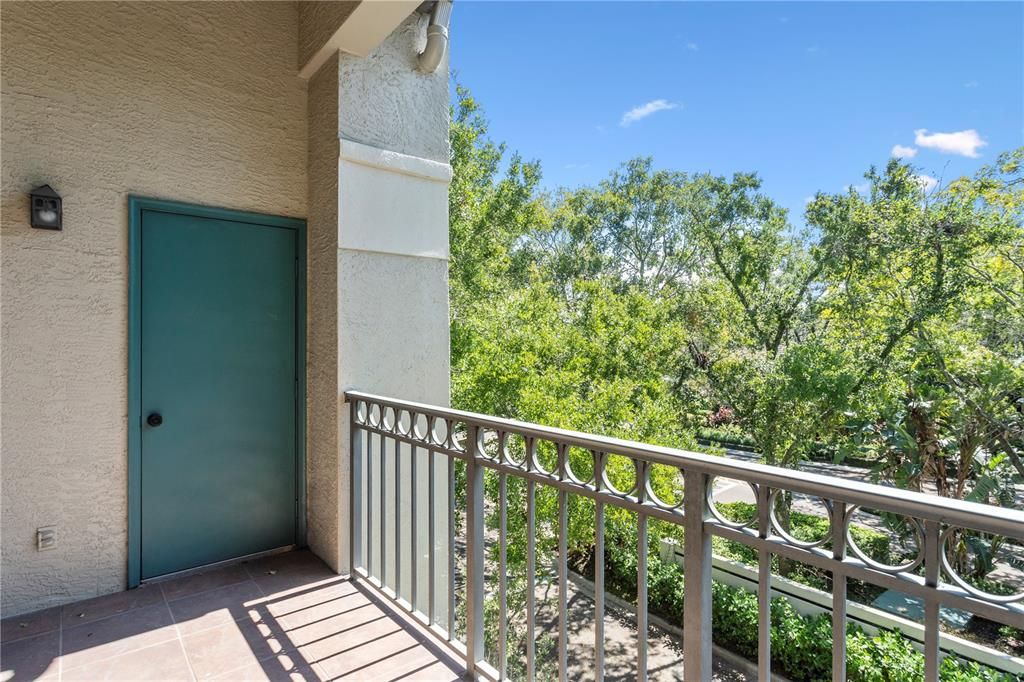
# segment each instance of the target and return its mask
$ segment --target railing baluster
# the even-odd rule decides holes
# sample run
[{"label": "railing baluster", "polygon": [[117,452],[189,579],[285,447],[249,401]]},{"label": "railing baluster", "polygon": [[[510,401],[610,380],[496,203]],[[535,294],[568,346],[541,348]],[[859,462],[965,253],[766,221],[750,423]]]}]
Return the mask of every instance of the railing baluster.
[{"label": "railing baluster", "polygon": [[846,555],[847,504],[840,501],[832,501],[832,542],[833,558],[837,564],[832,573],[833,579],[832,627],[833,637],[833,657],[832,662],[833,672],[832,676],[833,682],[846,682],[846,620],[847,576],[841,565]]},{"label": "railing baluster", "polygon": [[[932,590],[925,596],[925,618],[924,622],[925,632],[924,652],[925,658],[925,682],[939,682],[939,669],[941,662],[939,610],[940,606],[937,593]],[[941,545],[941,529],[938,522],[927,520],[924,524],[924,553],[925,585],[934,588],[938,586]]]},{"label": "railing baluster", "polygon": [[637,631],[637,682],[645,682],[647,678],[648,591],[647,582],[648,518],[646,514],[638,513],[637,553],[637,600],[636,609]]},{"label": "railing baluster", "polygon": [[568,635],[567,592],[567,524],[568,495],[564,490],[558,493],[559,506],[558,531],[558,621],[559,625],[558,640],[558,660],[559,680],[568,680],[567,639]]},{"label": "railing baluster", "polygon": [[[387,476],[385,439],[384,434],[380,432],[379,437],[380,494],[379,507],[380,518],[379,522],[380,538],[379,552],[381,565],[379,579],[382,588],[386,586],[387,563],[386,540],[387,517],[386,510],[386,504],[387,500],[386,487]],[[381,406],[381,423],[383,423],[383,406]]]},{"label": "railing baluster", "polygon": [[[558,585],[558,669],[559,679],[563,681],[568,680],[567,659],[567,651],[568,647],[567,636],[568,621],[567,608],[567,535],[568,513],[568,495],[565,491],[560,489],[558,493],[558,523],[557,527],[558,539],[557,573]],[[557,463],[559,480],[564,481],[568,479],[568,446],[557,442]]]},{"label": "railing baluster", "polygon": [[[772,554],[766,550],[759,550],[758,599],[758,680],[770,680],[771,672],[771,576]],[[768,487],[762,484],[757,489],[758,536],[762,538],[768,538],[770,529],[770,497]]]},{"label": "railing baluster", "polygon": [[[456,640],[455,623],[455,556],[456,552],[455,537],[455,479],[454,460],[449,456],[447,463],[448,511],[448,565],[447,626],[448,638],[451,642]],[[450,437],[452,425],[448,423],[448,432]]]},{"label": "railing baluster", "polygon": [[466,643],[466,658],[467,672],[471,677],[475,674],[478,663],[484,658],[484,553],[485,548],[484,529],[484,468],[476,461],[481,455],[478,442],[479,432],[476,426],[469,425],[466,448],[470,456],[466,463]]},{"label": "railing baluster", "polygon": [[[418,516],[417,499],[418,478],[417,473],[417,447],[413,445],[410,449],[410,542],[411,546],[410,557],[410,605],[414,612],[418,610],[418,577],[419,549],[417,520]],[[410,418],[410,431],[413,427],[412,416]]]},{"label": "railing baluster", "polygon": [[[637,516],[638,527],[637,542],[637,600],[636,609],[637,631],[637,682],[647,682],[647,661],[648,649],[647,645],[648,625],[648,543],[648,516],[640,511]],[[640,460],[633,460],[636,473],[637,501],[642,504],[646,503],[649,471],[649,464]]]},{"label": "railing baluster", "polygon": [[[366,475],[367,481],[366,486],[367,490],[366,513],[366,567],[367,575],[372,577],[374,573],[372,565],[373,561],[373,534],[374,512],[374,478],[373,473],[374,469],[373,442],[372,433],[366,430],[365,434],[366,450]],[[367,419],[368,421],[371,407],[367,402]]]},{"label": "railing baluster", "polygon": [[[527,482],[526,502],[527,512],[527,564],[526,571],[527,583],[526,606],[527,628],[526,646],[527,650],[527,663],[526,678],[527,682],[533,682],[535,678],[535,651],[536,631],[535,622],[536,600],[536,540],[535,535],[536,527],[535,490],[536,484],[532,479]],[[531,457],[532,447],[528,441],[527,446],[527,456]]]},{"label": "railing baluster", "polygon": [[[393,514],[394,536],[394,591],[396,600],[402,597],[401,570],[401,561],[402,557],[401,546],[401,508],[402,504],[401,483],[401,453],[402,445],[398,440],[394,440],[393,454],[394,464],[394,495]],[[398,417],[397,410],[395,414],[396,426]]]},{"label": "railing baluster", "polygon": [[350,487],[350,559],[349,574],[354,577],[357,567],[361,566],[368,570],[368,567],[363,559],[362,530],[363,526],[362,497],[363,475],[363,458],[364,454],[361,445],[360,429],[357,424],[357,400],[350,401],[349,432],[351,456]]},{"label": "railing baluster", "polygon": [[[433,626],[436,622],[436,554],[435,545],[436,541],[435,518],[436,511],[435,504],[435,461],[436,457],[433,448],[428,448],[427,453],[428,485],[428,612],[428,625]],[[428,430],[433,426],[428,422]],[[454,550],[449,547],[449,554]]]},{"label": "railing baluster", "polygon": [[[599,500],[595,500],[595,549],[594,553],[595,593],[595,681],[600,682],[604,679],[604,626],[605,604],[604,543],[604,504]],[[602,487],[605,454],[594,452],[595,486]]]},{"label": "railing baluster", "polygon": [[507,625],[508,621],[507,608],[507,477],[506,473],[499,473],[499,480],[499,619],[498,652],[498,661],[499,679],[504,679],[506,675],[507,651]]},{"label": "railing baluster", "polygon": [[708,475],[695,469],[686,469],[684,475],[684,564],[685,588],[684,611],[684,679],[689,680],[710,680],[711,674],[711,537],[703,528],[707,512],[706,490]]}]

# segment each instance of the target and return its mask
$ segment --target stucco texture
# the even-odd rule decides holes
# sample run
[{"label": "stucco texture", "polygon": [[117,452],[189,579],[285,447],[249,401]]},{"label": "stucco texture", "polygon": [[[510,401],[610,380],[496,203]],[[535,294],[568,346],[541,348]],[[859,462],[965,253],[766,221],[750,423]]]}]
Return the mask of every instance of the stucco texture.
[{"label": "stucco texture", "polygon": [[298,59],[296,65],[297,70],[302,68],[332,36],[339,26],[349,17],[359,4],[359,0],[323,0],[323,1],[297,2],[299,27],[298,40]]},{"label": "stucco texture", "polygon": [[[7,615],[122,589],[126,586],[127,444],[127,194],[136,194],[290,216],[305,216],[307,197],[305,84],[296,77],[298,18],[293,3],[28,3],[6,2],[0,5],[2,56],[2,195],[0,199],[0,316],[2,320],[2,422],[2,611]],[[49,182],[64,197],[64,231],[32,230],[27,223],[27,189]],[[39,553],[34,546],[36,527],[56,525],[57,548]]]},{"label": "stucco texture", "polygon": [[308,253],[307,297],[309,312],[307,319],[307,408],[308,430],[306,461],[307,540],[312,550],[336,570],[341,570],[339,513],[342,503],[339,460],[338,421],[339,417],[337,312],[338,290],[337,264],[339,183],[338,90],[338,57],[336,53],[314,76],[308,83],[308,144],[309,214],[307,221]]},{"label": "stucco texture", "polygon": [[449,163],[447,56],[434,74],[424,74],[417,71],[417,55],[424,47],[427,15],[415,13],[391,33],[380,46],[364,58],[341,54],[339,61],[340,91],[340,133],[342,138],[376,147],[445,163]]}]

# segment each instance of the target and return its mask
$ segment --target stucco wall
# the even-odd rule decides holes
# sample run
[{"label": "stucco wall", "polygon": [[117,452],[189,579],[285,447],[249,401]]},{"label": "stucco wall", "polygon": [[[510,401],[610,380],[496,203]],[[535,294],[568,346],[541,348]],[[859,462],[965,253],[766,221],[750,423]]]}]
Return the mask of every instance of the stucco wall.
[{"label": "stucco wall", "polygon": [[448,118],[448,66],[446,58],[434,74],[423,74],[417,71],[417,55],[424,47],[427,15],[416,13],[392,32],[378,48],[364,58],[344,54],[340,55],[340,131],[342,138],[384,149],[446,163],[449,159]]},{"label": "stucco wall", "polygon": [[307,351],[307,405],[308,431],[306,460],[307,502],[307,540],[312,550],[336,570],[341,570],[339,551],[340,542],[339,517],[343,493],[340,482],[338,427],[339,410],[338,387],[338,339],[337,328],[338,274],[337,270],[339,181],[338,168],[339,149],[338,126],[338,57],[336,53],[321,68],[308,83],[308,168],[309,188],[307,301],[309,305]]},{"label": "stucco wall", "polygon": [[[284,215],[305,216],[307,199],[305,84],[297,78],[297,11],[293,3],[4,3],[0,7],[2,54],[2,196],[0,200],[0,274],[2,446],[2,608],[5,615],[123,589],[126,583],[126,461],[127,197],[129,193]],[[46,182],[64,195],[64,232],[31,230],[27,222],[27,189]],[[34,548],[35,528],[55,524],[58,548],[41,553]]]},{"label": "stucco wall", "polygon": [[[423,46],[426,17],[414,14],[363,60],[343,54],[339,58],[339,130],[342,140],[339,174],[338,267],[338,384],[341,391],[349,388],[447,406],[449,399],[449,337],[447,267],[448,245],[448,71],[446,62],[432,75],[416,71],[416,56]],[[402,519],[417,518],[421,535],[425,533],[429,479],[417,480],[419,508],[413,514],[407,497],[398,501]],[[341,489],[348,490],[350,465],[348,421],[341,419]],[[418,571],[420,608],[425,610],[427,594],[426,542],[421,542]],[[433,465],[436,497],[442,501],[447,493],[443,458],[437,458]],[[444,605],[447,588],[446,563],[438,559],[435,588],[439,603]],[[410,551],[402,552],[403,593],[409,595]],[[436,534],[435,558],[448,555],[446,534]],[[446,504],[437,504],[435,526],[444,528]],[[349,507],[342,505],[341,536],[347,539]],[[402,546],[409,547],[411,525],[402,524]],[[389,539],[394,527],[390,508],[384,520]],[[420,453],[419,472],[430,471],[425,453]],[[348,542],[342,541],[342,565],[348,564]],[[406,447],[400,457],[408,462],[410,454]],[[384,489],[393,489],[390,477]],[[408,491],[408,479],[400,487]]]},{"label": "stucco wall", "polygon": [[332,36],[339,26],[349,17],[359,4],[359,0],[324,0],[322,1],[301,1],[297,3],[299,27],[298,32],[298,51],[296,69],[301,69]]}]

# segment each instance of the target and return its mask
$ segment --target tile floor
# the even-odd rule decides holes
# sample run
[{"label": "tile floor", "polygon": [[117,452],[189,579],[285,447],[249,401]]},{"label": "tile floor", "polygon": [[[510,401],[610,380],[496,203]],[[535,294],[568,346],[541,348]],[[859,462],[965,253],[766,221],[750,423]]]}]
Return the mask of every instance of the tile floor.
[{"label": "tile floor", "polygon": [[338,577],[310,552],[299,551],[270,557],[4,620],[0,637],[0,682],[32,679],[62,681],[93,680],[420,680],[459,680],[463,671],[457,660],[432,641],[422,629],[391,608],[364,585]]}]

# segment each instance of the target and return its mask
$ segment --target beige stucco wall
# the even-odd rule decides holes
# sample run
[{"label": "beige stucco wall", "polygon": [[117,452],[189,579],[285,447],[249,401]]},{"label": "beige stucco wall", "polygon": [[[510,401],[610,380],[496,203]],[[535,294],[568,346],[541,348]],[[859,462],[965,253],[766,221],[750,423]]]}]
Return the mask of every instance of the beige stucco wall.
[{"label": "beige stucco wall", "polygon": [[308,255],[307,298],[309,308],[307,349],[308,359],[307,382],[307,408],[308,430],[306,461],[307,540],[312,550],[336,570],[344,570],[340,563],[340,509],[344,500],[340,480],[339,453],[338,345],[337,322],[338,276],[337,268],[339,180],[338,171],[339,141],[338,134],[338,57],[336,53],[310,80],[308,86],[308,204],[310,209],[307,221]]},{"label": "beige stucco wall", "polygon": [[296,69],[300,69],[310,61],[321,47],[330,40],[337,29],[349,17],[359,4],[359,0],[323,0],[307,2],[303,1],[297,2],[298,18],[298,51]]},{"label": "beige stucco wall", "polygon": [[[126,583],[126,472],[127,194],[137,194],[304,218],[307,204],[305,84],[297,78],[297,10],[293,3],[2,3],[0,7],[2,54],[2,195],[0,199],[0,335],[2,465],[2,608],[5,615],[122,589]],[[27,190],[45,181],[64,195],[64,232],[31,230],[27,222]],[[35,528],[55,524],[58,548],[41,553],[34,548]]]}]

